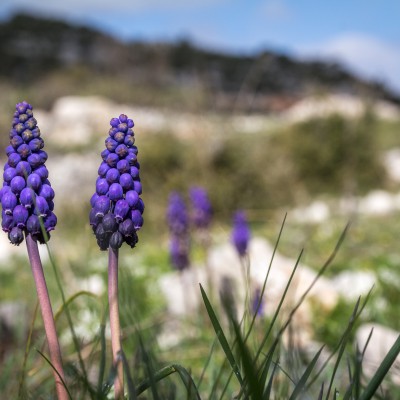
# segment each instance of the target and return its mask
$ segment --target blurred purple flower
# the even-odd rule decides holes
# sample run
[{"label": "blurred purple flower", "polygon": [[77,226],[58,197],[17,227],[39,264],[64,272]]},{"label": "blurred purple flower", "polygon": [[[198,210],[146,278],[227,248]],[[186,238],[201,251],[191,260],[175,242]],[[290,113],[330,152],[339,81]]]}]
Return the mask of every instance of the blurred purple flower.
[{"label": "blurred purple flower", "polygon": [[96,182],[96,191],[91,200],[92,209],[89,216],[90,223],[96,236],[97,242],[101,250],[106,250],[110,247],[115,250],[122,246],[123,241],[133,248],[138,241],[137,232],[143,225],[144,202],[139,197],[142,191],[139,174],[140,165],[137,161],[138,150],[134,143],[133,121],[123,114],[117,118],[111,118],[109,136],[105,141],[106,149],[101,153],[102,161],[98,170],[99,177]]},{"label": "blurred purple flower", "polygon": [[195,227],[198,228],[207,229],[211,222],[212,212],[212,208],[206,190],[200,187],[193,187],[190,191],[190,197],[192,205],[192,220]]},{"label": "blurred purple flower", "polygon": [[255,314],[260,317],[263,316],[264,312],[263,301],[262,303],[261,295],[262,291],[261,291],[260,287],[257,287],[254,294],[252,306],[252,311],[253,315]]},{"label": "blurred purple flower", "polygon": [[173,235],[178,235],[178,236],[186,234],[188,230],[188,217],[185,203],[183,199],[179,193],[173,191],[169,198],[169,202],[167,210],[167,220],[170,232]]},{"label": "blurred purple flower", "polygon": [[188,233],[189,233],[189,221],[186,206],[184,201],[180,194],[176,192],[172,192],[169,198],[169,203],[167,209],[167,221],[171,237],[170,240],[170,257],[172,265],[179,271],[181,271],[189,267],[190,262],[189,257],[189,251],[190,245]]},{"label": "blurred purple flower", "polygon": [[[35,240],[44,243],[50,236],[49,232],[54,229],[57,222],[57,218],[52,211],[54,206],[53,202],[54,192],[48,180],[48,171],[44,164],[47,159],[47,153],[42,150],[44,142],[40,135],[40,131],[36,120],[33,116],[32,106],[25,101],[17,104],[12,123],[12,127],[9,134],[10,144],[6,149],[8,160],[4,167],[3,176],[4,180],[3,187],[0,193],[3,212],[3,219],[2,228],[8,235],[12,244],[18,245],[24,240],[24,235],[31,234]],[[43,235],[42,226],[47,233]]]},{"label": "blurred purple flower", "polygon": [[172,265],[179,271],[183,271],[185,269],[189,267],[189,243],[187,238],[178,237],[172,235],[170,243],[170,257]]},{"label": "blurred purple flower", "polygon": [[250,238],[250,231],[245,213],[242,211],[237,211],[234,216],[233,223],[233,228],[231,238],[232,242],[240,256],[243,257],[247,252],[249,242]]}]

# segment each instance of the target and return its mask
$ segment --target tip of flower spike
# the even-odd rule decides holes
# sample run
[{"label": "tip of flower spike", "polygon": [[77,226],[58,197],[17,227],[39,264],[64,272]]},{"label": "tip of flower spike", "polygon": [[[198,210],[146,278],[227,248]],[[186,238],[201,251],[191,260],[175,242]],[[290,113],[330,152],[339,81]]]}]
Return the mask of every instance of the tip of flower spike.
[{"label": "tip of flower spike", "polygon": [[25,112],[29,109],[32,110],[32,106],[27,102],[26,101],[22,101],[22,102],[16,104],[16,109],[18,112],[18,113],[22,114],[27,113]]}]

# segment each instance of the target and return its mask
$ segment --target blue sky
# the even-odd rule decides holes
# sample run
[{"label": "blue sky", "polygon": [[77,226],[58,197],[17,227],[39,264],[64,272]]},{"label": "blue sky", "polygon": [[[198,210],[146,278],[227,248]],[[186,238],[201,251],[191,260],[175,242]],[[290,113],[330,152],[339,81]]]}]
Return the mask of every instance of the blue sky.
[{"label": "blue sky", "polygon": [[238,52],[252,52],[266,48],[270,48],[286,52],[303,58],[308,57],[333,58],[341,61],[350,68],[362,75],[379,79],[400,93],[400,0],[247,0],[94,0],[0,0],[0,18],[5,18],[19,9],[62,18],[96,27],[123,39],[172,40],[179,38],[187,38],[203,46]]}]

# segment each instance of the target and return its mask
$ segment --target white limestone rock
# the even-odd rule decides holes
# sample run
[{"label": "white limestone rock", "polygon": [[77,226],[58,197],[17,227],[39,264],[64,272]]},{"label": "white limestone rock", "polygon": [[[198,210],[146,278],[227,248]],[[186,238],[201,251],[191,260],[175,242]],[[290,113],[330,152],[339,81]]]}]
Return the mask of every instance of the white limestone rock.
[{"label": "white limestone rock", "polygon": [[[399,336],[400,332],[394,330],[379,324],[372,324],[368,323],[360,326],[356,333],[356,342],[361,352],[362,351],[367,341],[371,331],[373,328],[373,332],[365,353],[363,363],[363,373],[366,375],[367,379],[372,377],[391,348]],[[398,356],[395,361],[390,370],[388,376],[396,385],[400,385],[400,356]]]}]

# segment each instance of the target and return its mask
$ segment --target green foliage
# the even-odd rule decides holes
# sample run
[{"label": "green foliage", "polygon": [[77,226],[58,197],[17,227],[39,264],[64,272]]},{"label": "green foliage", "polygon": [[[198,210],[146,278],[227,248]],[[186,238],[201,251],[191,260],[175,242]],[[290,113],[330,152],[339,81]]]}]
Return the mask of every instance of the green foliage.
[{"label": "green foliage", "polygon": [[[323,312],[318,305],[314,304],[312,315],[313,315],[313,320],[314,336],[316,341],[323,343],[331,349],[334,349],[340,337],[343,333],[343,327],[346,323],[349,317],[349,310],[353,306],[352,302],[346,300],[341,297],[334,308],[328,312]],[[362,321],[357,321],[351,334],[351,339],[354,339],[354,332]]]},{"label": "green foliage", "polygon": [[378,146],[375,120],[372,115],[366,114],[361,120],[349,121],[337,115],[322,119],[313,119],[297,125],[276,139],[287,151],[288,162],[292,163],[296,176],[310,193],[361,194],[372,188],[381,188],[385,181],[385,171],[380,160],[380,154],[377,150]]}]

